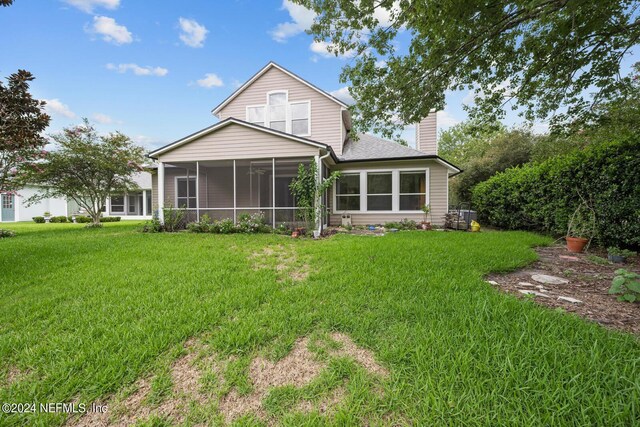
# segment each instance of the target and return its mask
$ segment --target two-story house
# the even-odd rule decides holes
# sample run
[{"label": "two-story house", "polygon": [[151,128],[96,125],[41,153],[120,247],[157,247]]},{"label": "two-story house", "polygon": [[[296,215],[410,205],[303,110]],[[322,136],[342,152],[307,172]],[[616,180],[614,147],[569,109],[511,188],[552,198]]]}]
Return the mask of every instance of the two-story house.
[{"label": "two-story house", "polygon": [[421,208],[426,204],[430,204],[433,223],[441,223],[448,208],[448,179],[461,170],[438,156],[436,137],[436,114],[432,114],[416,125],[416,150],[367,134],[352,139],[350,113],[346,104],[272,61],[240,87],[211,112],[221,121],[152,152],[148,155],[159,163],[153,178],[153,207],[186,207],[191,221],[206,213],[214,219],[237,218],[239,214],[262,212],[269,224],[294,221],[296,205],[288,186],[301,163],[317,162],[320,179],[333,171],[341,171],[341,176],[322,203],[329,208],[323,225],[340,225],[342,214],[350,214],[353,225],[377,224],[408,218],[419,221],[424,218]]}]

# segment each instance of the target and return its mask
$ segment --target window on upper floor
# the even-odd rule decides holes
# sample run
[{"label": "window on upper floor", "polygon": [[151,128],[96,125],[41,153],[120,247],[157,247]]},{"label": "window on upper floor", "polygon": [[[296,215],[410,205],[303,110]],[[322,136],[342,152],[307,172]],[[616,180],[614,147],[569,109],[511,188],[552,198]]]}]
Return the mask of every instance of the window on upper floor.
[{"label": "window on upper floor", "polygon": [[276,130],[289,133],[300,136],[306,136],[310,135],[310,101],[302,101],[288,102],[288,91],[274,91],[267,94],[267,102],[265,105],[249,106],[246,109],[246,120],[251,123],[267,127]]}]

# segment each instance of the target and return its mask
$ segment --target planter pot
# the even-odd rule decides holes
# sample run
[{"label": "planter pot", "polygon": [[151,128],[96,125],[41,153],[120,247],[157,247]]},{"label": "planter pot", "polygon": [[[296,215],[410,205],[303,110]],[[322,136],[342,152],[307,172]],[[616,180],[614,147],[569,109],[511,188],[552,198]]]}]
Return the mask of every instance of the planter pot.
[{"label": "planter pot", "polygon": [[578,253],[582,252],[587,244],[589,240],[584,238],[578,237],[566,237],[567,247],[567,248],[569,252]]},{"label": "planter pot", "polygon": [[621,255],[614,255],[608,254],[608,260],[614,263],[618,263],[622,264],[626,262],[626,257]]},{"label": "planter pot", "polygon": [[298,238],[300,235],[299,231],[295,230],[297,231],[293,231],[291,235],[292,238]]},{"label": "planter pot", "polygon": [[50,221],[50,217],[44,217],[45,223],[49,223]]},{"label": "planter pot", "polygon": [[316,230],[314,230],[313,233],[313,237],[314,239],[318,239],[320,236],[320,231]]},{"label": "planter pot", "polygon": [[422,222],[421,225],[421,229],[424,230],[431,230],[432,228],[431,223],[429,222]]}]

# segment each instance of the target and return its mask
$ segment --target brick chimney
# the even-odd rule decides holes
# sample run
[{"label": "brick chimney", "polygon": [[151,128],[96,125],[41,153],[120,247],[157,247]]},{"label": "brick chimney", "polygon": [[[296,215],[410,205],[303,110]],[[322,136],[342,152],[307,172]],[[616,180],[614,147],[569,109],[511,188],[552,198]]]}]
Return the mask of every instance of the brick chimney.
[{"label": "brick chimney", "polygon": [[416,124],[416,149],[426,154],[437,155],[438,148],[437,143],[437,123],[436,112],[434,109],[429,115]]}]

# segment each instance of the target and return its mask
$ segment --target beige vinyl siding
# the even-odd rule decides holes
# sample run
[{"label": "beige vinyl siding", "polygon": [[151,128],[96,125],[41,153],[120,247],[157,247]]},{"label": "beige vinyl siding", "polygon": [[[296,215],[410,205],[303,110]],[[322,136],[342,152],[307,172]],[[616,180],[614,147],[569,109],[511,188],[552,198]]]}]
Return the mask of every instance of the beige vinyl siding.
[{"label": "beige vinyl siding", "polygon": [[224,127],[158,156],[158,161],[166,162],[218,160],[295,157],[316,156],[320,149],[303,143],[290,140],[280,136],[271,134],[232,123]]},{"label": "beige vinyl siding", "polygon": [[311,115],[310,119],[311,133],[307,138],[330,145],[338,155],[342,155],[342,138],[341,129],[342,125],[341,106],[334,101],[276,68],[272,67],[249,86],[221,110],[218,115],[221,120],[232,117],[242,120],[247,120],[246,113],[246,106],[262,105],[266,104],[267,92],[287,89],[289,102],[304,101],[311,101]]},{"label": "beige vinyl siding", "polygon": [[421,121],[421,122],[416,125],[416,148],[421,151],[427,154],[437,155],[438,148],[437,139],[437,117],[434,111]]},{"label": "beige vinyl siding", "polygon": [[[331,170],[387,170],[409,168],[415,167],[416,169],[429,168],[429,201],[431,208],[431,223],[441,226],[444,222],[444,215],[448,209],[448,169],[435,161],[431,160],[418,161],[385,161],[361,163],[338,164]],[[421,212],[411,213],[394,213],[361,212],[363,213],[351,213],[352,225],[383,224],[389,221],[397,221],[406,218],[419,222],[424,220],[424,216]],[[341,213],[330,214],[330,225],[341,225]],[[331,212],[333,212],[333,195],[330,191],[329,200]]]}]

